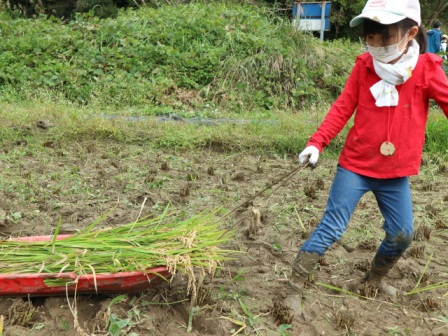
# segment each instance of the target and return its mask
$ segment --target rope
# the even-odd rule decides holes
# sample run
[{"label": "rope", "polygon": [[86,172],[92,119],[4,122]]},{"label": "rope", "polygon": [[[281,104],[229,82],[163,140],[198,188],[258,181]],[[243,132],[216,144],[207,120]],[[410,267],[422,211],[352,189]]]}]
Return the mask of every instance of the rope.
[{"label": "rope", "polygon": [[[288,179],[298,172],[300,172],[309,166],[309,162],[303,166],[300,166],[296,168],[274,181],[269,184],[263,189],[250,197],[243,202],[239,204],[235,207],[229,212],[225,214],[222,218],[224,218],[228,216],[234,212],[241,207],[244,206],[248,205],[248,203],[257,197],[262,194],[267,190],[278,184],[284,180],[288,178]],[[224,231],[218,239],[220,239],[237,225],[237,222],[230,227]]]}]

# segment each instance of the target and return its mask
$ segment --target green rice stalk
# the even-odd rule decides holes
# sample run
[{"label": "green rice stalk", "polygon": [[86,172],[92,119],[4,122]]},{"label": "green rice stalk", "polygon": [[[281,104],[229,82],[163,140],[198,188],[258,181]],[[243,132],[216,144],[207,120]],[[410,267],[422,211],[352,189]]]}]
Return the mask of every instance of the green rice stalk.
[{"label": "green rice stalk", "polygon": [[125,303],[128,299],[128,295],[124,294],[122,294],[117,296],[111,300],[107,307],[107,308],[109,311],[111,307],[117,303],[120,302],[124,301]]},{"label": "green rice stalk", "polygon": [[60,216],[58,223],[57,228],[56,226],[54,237],[53,235],[52,246],[52,254],[56,253],[55,252],[55,243],[57,239],[57,237],[59,233],[62,222],[62,218]]},{"label": "green rice stalk", "polygon": [[426,263],[423,271],[416,284],[414,288],[411,292],[408,293],[408,295],[418,288],[423,277],[426,272],[427,269],[432,258],[432,254],[431,254],[428,259]]},{"label": "green rice stalk", "polygon": [[362,298],[366,298],[363,296],[350,291],[346,290],[345,289],[334,286],[328,284],[317,282],[315,283],[318,285],[334,291],[340,292],[345,294]]},{"label": "green rice stalk", "polygon": [[307,231],[303,223],[299,213],[296,206],[294,206],[294,210],[298,218],[300,226],[302,227],[303,232],[305,232],[306,234]]},{"label": "green rice stalk", "polygon": [[64,278],[49,278],[43,280],[44,284],[49,287],[59,287],[73,284],[73,280],[72,279]]},{"label": "green rice stalk", "polygon": [[[426,286],[422,288],[417,289],[413,289],[413,290],[407,293],[407,295],[410,295],[424,292],[441,289],[446,288],[448,288],[448,282],[441,282],[439,283],[438,283]],[[444,297],[446,295],[445,293]]]},{"label": "green rice stalk", "polygon": [[[429,285],[421,288],[418,288],[424,275],[426,272],[430,262],[432,258],[432,254],[431,254],[428,259],[428,260],[425,265],[424,269],[415,286],[414,289],[409,292],[407,292],[407,295],[411,295],[428,291],[430,291],[444,288],[448,288],[448,282],[442,282],[434,284]],[[448,295],[448,293],[444,295]]]},{"label": "green rice stalk", "polygon": [[56,240],[57,233],[51,241],[31,242],[24,242],[12,240],[0,241],[0,273],[7,274],[53,273],[72,272],[78,275],[138,271],[146,272],[148,269],[159,266],[166,266],[173,275],[179,269],[193,276],[195,268],[202,268],[212,274],[222,261],[227,260],[234,251],[222,250],[218,246],[228,241],[229,235],[221,237],[223,231],[213,213],[207,214],[200,214],[188,219],[180,221],[165,213],[157,218],[147,218],[110,229],[101,229],[95,230],[95,225],[105,218],[98,220],[79,232],[63,240]]}]

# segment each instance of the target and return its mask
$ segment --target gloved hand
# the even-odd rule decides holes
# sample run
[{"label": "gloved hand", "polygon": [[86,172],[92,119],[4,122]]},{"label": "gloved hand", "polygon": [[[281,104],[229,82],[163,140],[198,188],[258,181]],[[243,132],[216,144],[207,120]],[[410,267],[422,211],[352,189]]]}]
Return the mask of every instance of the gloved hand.
[{"label": "gloved hand", "polygon": [[319,150],[317,147],[313,146],[307,146],[299,155],[299,160],[300,164],[305,164],[309,162],[312,166],[316,165],[317,162],[319,158]]}]

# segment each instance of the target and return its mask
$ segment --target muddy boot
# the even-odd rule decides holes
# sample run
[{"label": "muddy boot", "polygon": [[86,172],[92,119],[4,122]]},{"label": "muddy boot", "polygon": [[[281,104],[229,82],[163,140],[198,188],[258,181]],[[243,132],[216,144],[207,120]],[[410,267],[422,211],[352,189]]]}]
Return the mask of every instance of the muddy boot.
[{"label": "muddy boot", "polygon": [[[384,278],[397,262],[401,256],[387,256],[376,254],[371,264],[370,270],[366,272],[363,281],[365,288],[369,287],[374,289],[376,288],[383,293],[395,297],[406,294],[405,292],[401,291],[385,282]],[[368,293],[364,293],[368,296]]]},{"label": "muddy boot", "polygon": [[293,280],[299,283],[303,283],[313,278],[314,270],[315,266],[317,265],[318,261],[321,257],[316,253],[311,253],[300,251],[297,256],[292,265]]}]

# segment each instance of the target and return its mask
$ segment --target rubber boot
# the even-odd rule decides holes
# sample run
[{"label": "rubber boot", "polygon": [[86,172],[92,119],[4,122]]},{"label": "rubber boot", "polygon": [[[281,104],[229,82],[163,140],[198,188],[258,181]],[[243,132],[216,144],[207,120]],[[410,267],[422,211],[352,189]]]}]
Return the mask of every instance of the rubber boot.
[{"label": "rubber boot", "polygon": [[318,262],[321,257],[318,253],[311,253],[300,251],[296,257],[292,265],[292,270],[295,277],[295,281],[303,283],[309,280],[313,277],[314,273],[314,269]]},{"label": "rubber boot", "polygon": [[289,308],[289,311],[294,320],[299,323],[308,323],[311,319],[305,311],[305,306],[303,302],[303,290],[308,282],[311,281],[314,273],[314,269],[317,264],[320,257],[317,253],[308,253],[300,250],[292,264],[292,272],[291,279],[288,280],[289,284],[298,294],[287,295],[284,299],[284,303],[285,307]]},{"label": "rubber boot", "polygon": [[389,272],[397,262],[400,259],[401,255],[395,256],[387,256],[376,254],[372,261],[370,270],[366,272],[366,273],[363,279],[363,283],[378,289],[380,291],[388,295],[397,297],[406,293],[388,284],[384,280],[384,278]]}]

